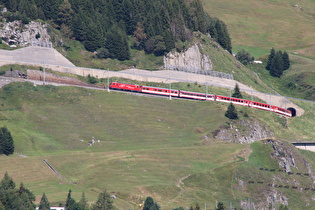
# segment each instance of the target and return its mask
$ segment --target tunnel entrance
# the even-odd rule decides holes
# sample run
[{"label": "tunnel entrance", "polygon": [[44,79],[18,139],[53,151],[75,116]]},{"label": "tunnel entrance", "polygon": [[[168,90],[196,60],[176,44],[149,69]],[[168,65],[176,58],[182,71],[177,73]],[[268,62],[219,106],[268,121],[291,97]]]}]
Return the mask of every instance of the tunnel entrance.
[{"label": "tunnel entrance", "polygon": [[296,115],[296,109],[292,107],[288,107],[290,108],[286,109],[292,112],[292,117],[295,117]]}]

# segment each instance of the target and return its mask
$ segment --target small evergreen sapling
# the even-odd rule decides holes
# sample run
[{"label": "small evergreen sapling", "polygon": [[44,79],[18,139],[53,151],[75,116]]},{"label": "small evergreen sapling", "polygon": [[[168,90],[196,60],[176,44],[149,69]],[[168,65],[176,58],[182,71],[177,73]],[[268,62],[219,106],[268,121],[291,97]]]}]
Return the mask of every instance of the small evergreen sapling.
[{"label": "small evergreen sapling", "polygon": [[230,104],[225,114],[225,115],[227,118],[235,120],[238,119],[238,115],[234,105],[231,103]]},{"label": "small evergreen sapling", "polygon": [[232,97],[237,98],[242,98],[242,95],[239,88],[238,84],[236,84],[234,90],[234,94],[233,92]]}]

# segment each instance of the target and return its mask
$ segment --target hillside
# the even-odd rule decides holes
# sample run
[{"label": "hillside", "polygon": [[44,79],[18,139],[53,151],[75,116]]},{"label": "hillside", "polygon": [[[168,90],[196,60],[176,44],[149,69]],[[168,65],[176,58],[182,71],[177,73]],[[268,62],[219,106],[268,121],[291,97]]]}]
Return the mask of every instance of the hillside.
[{"label": "hillside", "polygon": [[315,11],[315,3],[309,0],[298,1],[288,0],[263,1],[255,0],[251,0],[247,1],[243,0],[238,1],[237,5],[230,1],[226,0],[220,1],[210,0],[204,2],[205,11],[214,16],[222,19],[227,25],[232,38],[232,42],[235,52],[243,48],[250,51],[255,57],[259,57],[269,52],[272,47],[278,49],[294,51],[307,56],[314,57],[314,50],[311,49],[314,44],[315,29],[313,15]]},{"label": "hillside", "polygon": [[[210,209],[214,208],[216,201],[222,201],[225,205],[240,209],[252,208],[261,209],[286,205],[293,209],[314,209],[314,181],[315,153],[295,149],[290,142],[312,142],[315,138],[315,102],[291,99],[306,112],[303,116],[287,118],[273,113],[236,105],[240,120],[230,120],[224,116],[228,104],[217,102],[192,101],[137,95],[131,92],[125,93],[111,91],[86,89],[77,87],[37,86],[27,82],[16,82],[0,88],[0,126],[5,126],[11,131],[15,144],[15,154],[11,156],[0,156],[0,176],[7,171],[17,183],[21,182],[35,194],[37,205],[43,192],[54,205],[64,204],[69,188],[78,202],[83,191],[91,205],[95,202],[99,193],[105,189],[117,197],[113,204],[119,209],[137,209],[147,196],[152,196],[163,209],[172,209],[180,206],[187,208],[197,203]],[[256,1],[252,0],[236,2],[204,0],[206,11],[213,17],[217,16],[227,23],[233,41],[233,51],[244,48],[263,60],[271,47],[289,51],[293,64],[281,79],[271,78],[261,64],[254,64],[244,67],[233,56],[207,35],[196,33],[187,40],[177,41],[176,49],[186,49],[193,44],[199,45],[201,53],[209,55],[215,71],[233,74],[235,79],[258,91],[314,99],[314,61],[312,53],[305,49],[313,44],[313,20],[309,16],[313,11],[312,2],[305,0],[296,8],[293,1]],[[96,45],[94,38],[84,43],[66,39],[57,49],[77,66],[114,70],[112,75],[120,75],[115,71],[133,66],[155,70],[162,66],[162,57],[146,53],[144,49],[130,48],[131,59],[123,61],[114,58],[98,59],[94,53],[84,50],[84,45]],[[46,72],[70,76],[70,70],[82,71],[81,79],[87,81],[85,69],[74,67],[66,60],[55,68],[60,70],[64,68],[67,73],[53,72],[53,64],[62,56],[55,52],[50,61],[39,47],[32,58],[37,67],[13,65],[2,66],[1,71],[13,68],[24,71],[42,66],[41,54],[47,58]],[[193,83],[173,82],[172,88],[203,92],[207,89],[198,80]],[[111,80],[155,86],[169,87],[168,82],[157,83],[147,80],[138,81],[114,76]],[[209,92],[222,95],[230,95],[229,89],[209,85]],[[59,178],[44,164],[43,159],[52,165],[64,179]],[[284,15],[302,31],[296,31],[283,20]],[[264,32],[256,25],[264,16],[269,25],[262,24]],[[95,81],[103,87],[108,82],[95,75]],[[253,98],[253,94],[245,94],[246,99],[271,101],[270,97],[266,99]],[[77,0],[64,1],[77,4],[73,7],[83,12]],[[133,33],[128,35],[129,46],[133,45]],[[161,2],[145,1],[149,5],[161,5]],[[279,27],[278,35],[269,34]],[[200,26],[199,19],[191,29]],[[271,21],[269,16],[276,17],[279,21]],[[96,15],[99,21],[106,17]],[[4,55],[13,57],[13,52]],[[149,22],[145,30],[150,31]],[[151,37],[158,39],[152,31]],[[177,11],[170,7],[165,10]],[[25,52],[24,48],[16,52]],[[286,33],[287,29],[295,32]],[[19,53],[24,58],[26,53]],[[174,0],[166,2],[183,2]],[[104,71],[98,71],[104,76]],[[198,75],[206,80],[204,75]]]},{"label": "hillside", "polygon": [[258,72],[256,66],[248,66],[253,70],[259,73],[264,82],[278,90],[284,95],[313,100],[315,99],[315,79],[314,62],[315,56],[314,52],[315,21],[313,17],[315,13],[315,3],[309,0],[297,1],[285,1],[281,0],[271,1],[260,1],[256,0],[244,1],[238,1],[237,7],[234,3],[225,0],[221,1],[214,1],[210,0],[204,2],[205,11],[214,16],[221,18],[227,25],[232,38],[233,52],[236,53],[242,49],[249,51],[256,59],[265,61],[267,55],[272,47],[278,50],[284,50],[289,53],[292,64],[291,68],[279,79],[273,79],[263,72],[263,68],[258,67]]},{"label": "hillside", "polygon": [[[215,138],[216,130],[227,129],[231,122],[223,116],[228,104],[177,100],[169,100],[162,98],[143,97],[127,94],[68,87],[36,86],[26,83],[13,83],[0,90],[1,105],[1,126],[6,125],[14,137],[16,145],[16,154],[10,157],[0,156],[0,175],[7,171],[17,183],[22,182],[39,197],[45,192],[49,200],[55,202],[64,202],[68,189],[72,188],[74,199],[79,200],[83,190],[89,201],[93,202],[100,191],[105,187],[119,198],[114,203],[120,210],[133,207],[147,196],[151,195],[165,209],[181,206],[189,206],[197,202],[201,203],[208,202],[214,204],[217,199],[226,202],[230,201],[239,206],[240,200],[247,200],[252,188],[244,188],[244,193],[234,193],[238,190],[229,185],[238,180],[234,177],[244,166],[249,174],[259,171],[259,167],[276,168],[276,163],[269,164],[269,155],[256,157],[254,166],[243,160],[251,160],[250,151],[245,144],[236,144]],[[237,107],[243,120],[254,120],[265,126],[274,133],[274,138],[300,140],[314,139],[314,103],[297,102],[309,114],[287,120],[272,113],[244,107]],[[289,204],[294,208],[297,204],[290,202],[296,196],[304,199],[299,203],[310,202],[310,197],[299,194],[288,194],[284,191],[284,195],[290,198]],[[47,160],[66,180],[60,180],[43,163],[43,159]],[[261,195],[249,196],[257,204],[263,201]],[[247,135],[241,125],[232,123],[233,128],[238,128],[243,135]],[[91,146],[87,144],[93,138],[100,141]],[[241,177],[245,183],[251,177]]]}]

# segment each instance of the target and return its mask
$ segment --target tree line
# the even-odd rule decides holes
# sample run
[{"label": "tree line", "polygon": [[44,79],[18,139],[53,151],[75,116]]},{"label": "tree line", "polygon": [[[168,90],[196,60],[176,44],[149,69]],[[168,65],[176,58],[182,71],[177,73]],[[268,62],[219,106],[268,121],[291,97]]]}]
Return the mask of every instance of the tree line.
[{"label": "tree line", "polygon": [[[3,178],[0,183],[0,210],[9,210],[14,209],[25,210],[34,210],[36,206],[34,203],[35,199],[35,195],[21,183],[19,188],[16,188],[16,184],[8,173],[6,172]],[[66,210],[89,210],[87,209],[95,210],[99,210],[104,209],[108,210],[115,209],[113,203],[113,199],[111,198],[109,193],[105,190],[100,193],[96,202],[90,207],[84,193],[82,193],[82,198],[77,202],[73,199],[71,195],[72,191],[70,189],[65,202],[65,203],[60,205],[65,207]],[[51,206],[45,193],[43,193],[39,206],[38,206],[40,210],[49,210]]]},{"label": "tree line", "polygon": [[17,19],[26,22],[37,19],[48,21],[56,28],[61,31],[64,36],[82,42],[88,51],[97,51],[100,58],[115,58],[121,60],[126,60],[130,59],[130,46],[139,50],[144,50],[148,53],[153,53],[156,55],[161,55],[175,48],[180,48],[180,43],[190,40],[194,31],[199,31],[205,34],[207,33],[225,49],[231,53],[232,49],[231,40],[226,26],[224,22],[216,18],[211,17],[204,11],[201,0],[122,0],[93,0],[89,1],[79,0],[0,0],[0,4],[4,5],[9,11],[5,13],[5,18],[11,21]]}]

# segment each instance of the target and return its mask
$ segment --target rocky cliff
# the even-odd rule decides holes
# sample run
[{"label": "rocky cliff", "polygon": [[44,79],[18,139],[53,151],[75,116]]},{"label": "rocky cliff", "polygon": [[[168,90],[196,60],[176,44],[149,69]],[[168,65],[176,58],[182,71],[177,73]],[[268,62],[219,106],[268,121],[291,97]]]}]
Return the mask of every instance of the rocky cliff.
[{"label": "rocky cliff", "polygon": [[212,68],[212,63],[208,55],[204,54],[203,55],[200,51],[201,44],[194,44],[185,51],[181,52],[171,52],[164,56],[164,67],[165,69],[176,70],[184,69],[193,72],[197,70],[211,70]]},{"label": "rocky cliff", "polygon": [[21,21],[16,21],[12,22],[5,22],[0,24],[0,36],[3,42],[13,47],[19,46],[23,47],[31,45],[41,46],[48,47],[52,47],[50,41],[50,37],[47,31],[47,24],[43,24],[39,22],[35,22],[33,21],[28,24],[24,24],[23,25]]},{"label": "rocky cliff", "polygon": [[213,132],[212,134],[214,138],[236,143],[251,143],[255,141],[268,138],[273,138],[274,134],[265,124],[256,120],[250,119],[245,119],[243,120],[236,121],[231,122],[229,126],[223,127]]}]

